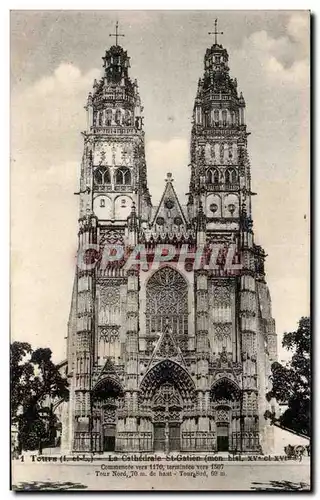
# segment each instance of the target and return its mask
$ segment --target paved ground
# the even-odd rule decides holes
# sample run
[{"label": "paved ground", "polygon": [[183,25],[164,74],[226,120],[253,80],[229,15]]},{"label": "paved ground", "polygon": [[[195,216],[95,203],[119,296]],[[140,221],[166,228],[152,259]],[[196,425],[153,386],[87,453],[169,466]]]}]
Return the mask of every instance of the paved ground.
[{"label": "paved ground", "polygon": [[14,460],[12,467],[12,481],[13,489],[26,490],[44,489],[51,490],[128,490],[132,489],[145,490],[200,490],[249,490],[280,491],[308,490],[310,486],[310,461],[305,456],[301,462],[243,462],[239,463],[231,462],[208,463],[202,462],[163,462],[159,465],[141,462],[119,462],[119,465],[109,461],[101,461],[90,464],[82,462],[54,463],[53,464],[33,462],[28,458],[24,463]]}]

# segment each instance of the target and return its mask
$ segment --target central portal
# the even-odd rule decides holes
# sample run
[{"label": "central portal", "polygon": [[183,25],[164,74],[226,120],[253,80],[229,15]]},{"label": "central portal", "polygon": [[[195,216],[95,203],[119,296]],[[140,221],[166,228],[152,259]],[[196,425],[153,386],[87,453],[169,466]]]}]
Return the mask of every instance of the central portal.
[{"label": "central portal", "polygon": [[[195,386],[193,381],[187,370],[177,363],[169,359],[165,359],[157,363],[147,372],[142,381],[140,386],[141,402],[148,411],[151,425],[152,425],[152,448],[156,451],[160,451],[166,453],[173,451],[179,451],[184,448],[183,423],[187,417],[185,413],[196,400]],[[174,340],[172,334],[169,329],[163,332],[163,336],[159,340],[158,348],[161,341],[166,340],[174,346]],[[177,350],[177,356],[181,356],[181,352]]]},{"label": "central portal", "polygon": [[176,423],[171,423],[167,422],[165,423],[158,423],[154,424],[154,451],[161,452],[180,451],[180,424]]}]

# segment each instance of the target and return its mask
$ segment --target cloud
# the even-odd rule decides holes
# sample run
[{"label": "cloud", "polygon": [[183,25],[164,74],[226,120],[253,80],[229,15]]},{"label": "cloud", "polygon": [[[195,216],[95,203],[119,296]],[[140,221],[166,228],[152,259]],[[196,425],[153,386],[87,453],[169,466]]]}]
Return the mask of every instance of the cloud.
[{"label": "cloud", "polygon": [[72,195],[78,184],[78,163],[72,162],[51,166],[43,173],[29,161],[12,176],[11,193],[12,206],[11,211],[11,281],[12,303],[12,335],[13,339],[29,341],[33,346],[49,346],[54,350],[56,361],[61,360],[65,354],[65,343],[64,338],[66,334],[75,265],[75,257],[77,245],[77,231],[78,197]]},{"label": "cloud", "polygon": [[296,14],[290,17],[286,30],[286,35],[278,38],[273,38],[265,31],[254,32],[249,37],[245,39],[241,48],[233,57],[243,66],[242,73],[248,75],[249,81],[253,78],[257,81],[261,81],[262,85],[277,86],[305,87],[309,86],[309,62],[305,44],[308,39],[308,16]]},{"label": "cloud", "polygon": [[301,44],[305,48],[309,48],[309,43],[310,23],[309,12],[305,11],[304,13],[296,13],[292,14],[287,25],[287,31],[290,36]]},{"label": "cloud", "polygon": [[231,54],[231,74],[238,77],[239,86],[243,91],[247,106],[247,120],[248,130],[251,134],[248,145],[251,161],[252,183],[253,191],[259,194],[253,200],[253,214],[255,233],[255,241],[264,247],[268,255],[266,262],[267,279],[270,287],[276,325],[278,333],[295,328],[300,315],[308,315],[309,303],[309,296],[307,292],[309,272],[309,234],[308,221],[303,217],[309,214],[309,146],[308,142],[309,116],[308,14],[294,14],[289,18],[282,37],[274,38],[265,31],[256,32],[247,37],[240,48]]},{"label": "cloud", "polygon": [[15,159],[19,156],[23,158],[32,156],[36,163],[42,162],[42,166],[55,162],[70,161],[70,155],[80,144],[80,132],[85,126],[85,113],[83,109],[89,89],[92,87],[93,80],[99,76],[100,70],[93,69],[83,75],[75,65],[63,63],[57,67],[52,75],[44,77],[25,89],[13,92],[11,109],[12,139],[11,147]]}]

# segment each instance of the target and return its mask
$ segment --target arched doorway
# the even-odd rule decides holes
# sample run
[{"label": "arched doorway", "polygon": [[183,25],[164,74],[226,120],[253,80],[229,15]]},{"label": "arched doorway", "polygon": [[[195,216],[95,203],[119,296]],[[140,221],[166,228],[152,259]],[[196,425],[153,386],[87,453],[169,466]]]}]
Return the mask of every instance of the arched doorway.
[{"label": "arched doorway", "polygon": [[236,383],[228,378],[222,377],[215,382],[211,388],[210,394],[211,400],[211,407],[215,425],[216,441],[215,449],[219,452],[226,452],[240,449],[241,445],[240,412],[240,407],[241,393],[240,389]]},{"label": "arched doorway", "polygon": [[154,451],[163,452],[177,451],[181,450],[181,425],[184,418],[185,409],[190,407],[194,400],[195,388],[194,383],[187,371],[179,364],[168,359],[156,364],[148,371],[141,383],[140,390],[140,398],[142,406],[149,412],[153,429],[153,447]]},{"label": "arched doorway", "polygon": [[116,432],[117,428],[118,410],[124,405],[123,390],[119,383],[113,379],[108,377],[99,381],[93,390],[92,429],[93,451],[108,452],[116,450]]}]

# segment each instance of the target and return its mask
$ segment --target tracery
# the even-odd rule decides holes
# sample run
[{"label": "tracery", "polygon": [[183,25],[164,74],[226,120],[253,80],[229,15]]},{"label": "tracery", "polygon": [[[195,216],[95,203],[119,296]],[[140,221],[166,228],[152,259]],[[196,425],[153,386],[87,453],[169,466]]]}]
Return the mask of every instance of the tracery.
[{"label": "tracery", "polygon": [[182,275],[177,271],[168,267],[164,267],[157,271],[150,279],[146,288],[147,301],[146,308],[146,314],[147,334],[151,335],[162,332],[166,323],[172,328],[172,332],[174,336],[186,335],[188,331],[188,285]]}]

